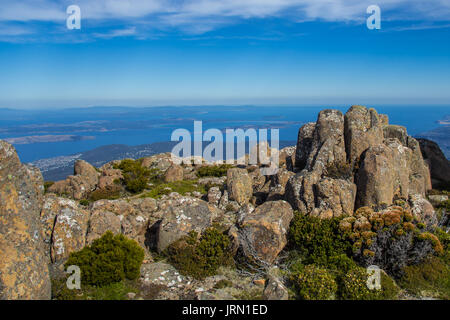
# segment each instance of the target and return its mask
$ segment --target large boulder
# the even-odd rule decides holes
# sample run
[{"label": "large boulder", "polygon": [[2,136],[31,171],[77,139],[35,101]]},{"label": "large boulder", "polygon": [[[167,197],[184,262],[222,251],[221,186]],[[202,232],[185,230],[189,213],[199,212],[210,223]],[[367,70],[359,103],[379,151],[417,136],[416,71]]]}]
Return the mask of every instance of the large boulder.
[{"label": "large boulder", "polygon": [[293,218],[293,211],[290,205],[285,201],[282,200],[278,201],[269,201],[256,208],[254,211],[249,211],[245,216],[240,226],[239,235],[239,243],[245,256],[252,262],[266,264],[272,264],[287,243],[287,233],[290,223]]},{"label": "large boulder", "polygon": [[392,204],[394,192],[394,178],[392,174],[394,170],[393,153],[391,149],[383,144],[369,148],[365,153],[357,178],[358,190],[357,207],[370,206],[374,204]]},{"label": "large boulder", "polygon": [[156,247],[159,252],[163,251],[171,244],[184,236],[188,235],[189,232],[194,231],[200,234],[206,229],[211,226],[215,218],[221,214],[221,210],[206,202],[197,198],[181,196],[175,193],[159,202],[159,209],[155,214],[161,218],[161,222],[157,224],[156,235]]},{"label": "large boulder", "polygon": [[425,196],[427,190],[431,188],[428,168],[417,150],[416,140],[410,137],[406,137],[407,145],[403,145],[397,138],[387,138],[383,144],[378,145],[371,147],[364,153],[356,179],[358,187],[357,207],[368,206],[391,205],[395,199],[407,199],[411,195],[420,195]]},{"label": "large boulder", "polygon": [[184,171],[182,166],[176,164],[172,164],[166,171],[164,177],[165,182],[172,182],[179,181],[183,180]]},{"label": "large boulder", "polygon": [[59,198],[53,195],[47,195],[44,204],[41,214],[41,220],[44,232],[44,242],[49,246],[49,250],[52,262],[56,262],[63,261],[68,258],[70,253],[76,251],[80,250],[85,246],[86,234],[88,228],[89,212],[80,208],[79,204],[72,200],[63,198]]},{"label": "large boulder", "polygon": [[420,145],[420,149],[423,157],[430,169],[431,177],[433,186],[438,188],[442,185],[446,185],[450,184],[450,161],[447,159],[437,143],[426,139],[417,139]]},{"label": "large boulder", "polygon": [[109,168],[107,169],[102,170],[101,175],[99,178],[97,189],[104,190],[109,190],[113,189],[117,186],[117,182],[123,179],[122,171],[118,169]]},{"label": "large boulder", "polygon": [[99,174],[95,168],[84,160],[76,160],[74,167],[74,175],[67,177],[67,179],[59,181],[49,187],[48,192],[53,193],[60,195],[65,195],[71,197],[76,200],[87,198],[90,193],[95,190],[98,184],[99,180]]},{"label": "large boulder", "polygon": [[121,221],[119,216],[111,212],[107,211],[98,211],[96,210],[92,212],[90,221],[89,222],[89,226],[86,238],[86,243],[91,245],[94,240],[99,238],[108,231],[110,231],[114,234],[121,234]]},{"label": "large boulder", "polygon": [[229,198],[236,201],[241,205],[248,203],[251,198],[253,194],[253,180],[249,175],[246,169],[236,168],[232,168],[227,171],[227,189],[229,194]]},{"label": "large boulder", "polygon": [[316,123],[312,122],[304,125],[299,129],[295,157],[295,167],[301,170],[305,168],[312,148],[313,139]]},{"label": "large boulder", "polygon": [[139,198],[127,201],[125,200],[99,200],[92,204],[91,211],[91,217],[87,237],[87,243],[90,243],[94,240],[102,236],[105,232],[109,230],[116,234],[121,233],[132,239],[137,241],[143,248],[146,248],[146,235],[148,227],[160,219],[160,216],[154,214],[158,208],[156,200],[151,198]]},{"label": "large boulder", "polygon": [[320,111],[314,130],[311,151],[307,160],[306,169],[309,171],[314,171],[322,174],[328,166],[346,162],[346,157],[344,133],[344,116],[339,110],[326,110]]},{"label": "large boulder", "polygon": [[38,169],[21,164],[13,146],[0,140],[0,299],[51,299],[51,286],[48,265],[48,258],[43,239],[40,218],[40,213],[43,201],[43,177]]},{"label": "large boulder", "polygon": [[164,172],[171,167],[173,163],[171,154],[169,151],[168,153],[164,153],[155,155],[150,157],[147,157],[143,158],[142,162],[142,166],[146,168],[153,169],[157,169],[162,172]]},{"label": "large boulder", "polygon": [[324,218],[337,217],[343,215],[352,215],[353,213],[357,190],[356,185],[351,181],[343,179],[335,179],[327,177],[321,177],[316,171],[308,172],[304,171],[290,178],[286,186],[285,199],[291,204],[294,209],[307,214]]},{"label": "large boulder", "polygon": [[358,162],[361,154],[371,146],[377,145],[383,142],[383,129],[382,122],[377,112],[373,109],[368,109],[362,106],[352,106],[345,115],[345,141],[347,157],[352,166]]}]

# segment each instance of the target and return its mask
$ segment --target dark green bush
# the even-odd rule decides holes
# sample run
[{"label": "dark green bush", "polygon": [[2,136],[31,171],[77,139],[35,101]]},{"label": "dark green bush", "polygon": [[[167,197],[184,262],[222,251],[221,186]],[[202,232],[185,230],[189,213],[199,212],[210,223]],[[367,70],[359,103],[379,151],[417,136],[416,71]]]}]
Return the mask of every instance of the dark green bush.
[{"label": "dark green bush", "polygon": [[340,218],[322,219],[315,217],[307,216],[295,211],[294,218],[289,229],[289,246],[298,251],[303,255],[305,264],[317,264],[327,266],[330,258],[337,256],[348,254],[351,252],[351,244],[344,233],[339,230]]},{"label": "dark green bush", "polygon": [[80,202],[80,204],[84,206],[88,206],[90,203],[90,201],[86,199],[81,199]]},{"label": "dark green bush", "polygon": [[306,265],[301,272],[291,274],[290,280],[293,284],[295,289],[294,289],[299,298],[303,300],[330,300],[335,299],[337,290],[338,289],[337,284],[332,274],[328,270],[312,265]]},{"label": "dark green bush", "polygon": [[133,240],[128,239],[122,234],[114,236],[112,232],[108,231],[101,238],[97,239],[90,245],[77,252],[71,253],[66,263],[66,267],[72,265],[76,265],[80,267],[81,271],[82,283],[86,285],[102,286],[128,279],[132,280],[138,278],[140,271],[140,267],[144,258],[144,250]]},{"label": "dark green bush", "polygon": [[223,164],[219,165],[209,166],[204,166],[200,167],[197,171],[197,175],[200,177],[219,177],[226,176],[227,174],[228,169],[232,168],[232,165],[228,164]]},{"label": "dark green bush", "polygon": [[136,160],[126,159],[113,167],[116,169],[121,169],[123,177],[123,181],[128,191],[134,193],[138,193],[143,191],[147,186],[152,176],[152,171],[142,166],[140,161]]},{"label": "dark green bush", "polygon": [[169,258],[169,262],[175,266],[182,274],[188,275],[198,279],[202,279],[215,274],[220,266],[229,266],[234,264],[233,258],[230,248],[230,238],[215,228],[208,228],[198,240],[198,235],[194,232],[170,245],[166,253]]}]

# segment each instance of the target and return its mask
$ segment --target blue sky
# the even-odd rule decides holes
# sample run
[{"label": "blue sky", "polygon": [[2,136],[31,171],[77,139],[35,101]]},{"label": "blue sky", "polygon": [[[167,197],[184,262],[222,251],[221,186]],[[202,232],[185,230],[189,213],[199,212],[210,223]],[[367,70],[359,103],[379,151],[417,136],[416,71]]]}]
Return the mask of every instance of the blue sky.
[{"label": "blue sky", "polygon": [[[97,105],[125,105],[129,106],[227,104],[288,105],[415,104],[424,105],[439,104],[450,105],[450,0],[417,1],[413,0],[246,0],[95,0],[25,0],[1,0],[0,5],[0,108],[83,107]],[[66,8],[73,3],[81,8],[81,30],[67,30],[66,25]],[[381,30],[370,30],[366,27],[367,7],[373,3],[381,8]]]}]

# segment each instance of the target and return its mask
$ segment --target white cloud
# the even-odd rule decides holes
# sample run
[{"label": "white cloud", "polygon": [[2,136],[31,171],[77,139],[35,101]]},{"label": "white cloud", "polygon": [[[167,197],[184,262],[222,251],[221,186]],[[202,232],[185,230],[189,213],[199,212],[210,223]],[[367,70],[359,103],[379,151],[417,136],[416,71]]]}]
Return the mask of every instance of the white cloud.
[{"label": "white cloud", "polygon": [[94,37],[108,39],[118,37],[123,37],[132,36],[136,34],[136,27],[129,27],[131,28],[113,30],[107,33],[94,33]]},{"label": "white cloud", "polygon": [[[383,20],[401,20],[433,22],[440,21],[450,21],[450,0],[294,0],[20,0],[1,0],[0,9],[0,22],[8,23],[37,21],[63,23],[67,16],[65,11],[68,6],[74,4],[80,6],[82,19],[87,19],[91,26],[107,26],[116,31],[111,31],[110,37],[132,35],[138,36],[149,28],[160,30],[177,29],[189,34],[201,34],[222,26],[232,24],[242,20],[253,18],[260,18],[285,17],[297,22],[317,20],[340,22],[353,22],[362,23],[367,18],[366,9],[369,5],[376,4],[381,7]],[[124,29],[123,25],[137,27],[137,29]],[[121,29],[128,30],[129,34],[120,34]],[[147,26],[146,30],[142,30],[143,26]]]}]

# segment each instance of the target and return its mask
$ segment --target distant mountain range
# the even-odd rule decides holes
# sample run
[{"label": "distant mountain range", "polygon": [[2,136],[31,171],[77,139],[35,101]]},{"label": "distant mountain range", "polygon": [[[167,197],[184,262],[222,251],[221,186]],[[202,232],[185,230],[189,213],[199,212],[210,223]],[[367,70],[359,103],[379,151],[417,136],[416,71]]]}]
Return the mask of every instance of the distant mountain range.
[{"label": "distant mountain range", "polygon": [[[100,167],[106,163],[114,160],[118,160],[128,158],[136,159],[150,156],[161,153],[170,152],[172,149],[178,142],[159,142],[155,143],[135,146],[131,146],[120,144],[115,144],[103,146],[95,149],[68,156],[62,156],[38,160],[28,164],[38,167],[41,171],[46,181],[55,181],[64,179],[68,176],[73,174],[73,169],[75,161],[80,159],[88,162],[96,167]],[[280,141],[280,149],[289,146],[297,145],[295,141]],[[208,142],[204,142],[204,147],[210,143]]]}]

